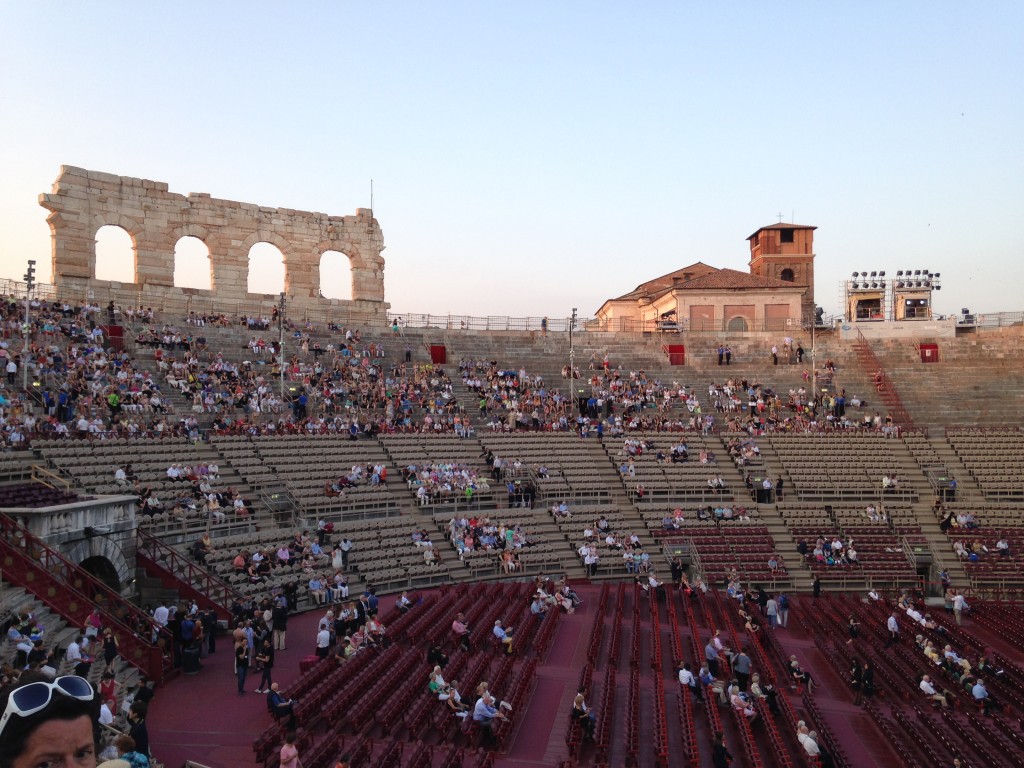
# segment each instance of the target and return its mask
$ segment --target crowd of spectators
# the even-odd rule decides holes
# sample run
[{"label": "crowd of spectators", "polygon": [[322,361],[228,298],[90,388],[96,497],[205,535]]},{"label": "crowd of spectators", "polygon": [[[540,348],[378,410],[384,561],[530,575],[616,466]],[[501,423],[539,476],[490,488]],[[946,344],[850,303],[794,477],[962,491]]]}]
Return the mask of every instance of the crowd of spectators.
[{"label": "crowd of spectators", "polygon": [[476,493],[486,491],[490,488],[487,478],[481,475],[475,468],[460,462],[428,462],[420,464],[410,464],[401,468],[401,474],[408,487],[413,491],[420,506],[441,503],[448,500],[462,498],[470,501]]},{"label": "crowd of spectators", "polygon": [[464,560],[469,554],[476,552],[494,552],[498,560],[498,564],[504,573],[513,573],[521,570],[518,555],[519,551],[536,544],[534,538],[519,524],[513,525],[494,520],[486,516],[463,517],[453,516],[446,525],[445,534],[456,551],[460,560]]}]

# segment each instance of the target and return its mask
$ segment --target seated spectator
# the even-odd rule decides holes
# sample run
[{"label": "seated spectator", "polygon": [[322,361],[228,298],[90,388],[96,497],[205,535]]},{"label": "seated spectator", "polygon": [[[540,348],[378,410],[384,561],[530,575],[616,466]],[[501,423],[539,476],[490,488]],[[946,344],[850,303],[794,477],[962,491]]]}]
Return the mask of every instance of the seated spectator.
[{"label": "seated spectator", "polygon": [[701,666],[697,677],[704,688],[709,688],[711,693],[717,695],[721,704],[725,704],[727,700],[726,686],[722,681],[715,678],[712,674],[706,663]]},{"label": "seated spectator", "polygon": [[513,630],[511,627],[507,628],[503,627],[501,619],[496,619],[492,632],[494,636],[500,644],[504,645],[507,654],[511,655],[513,651]]},{"label": "seated spectator", "polygon": [[506,719],[506,715],[494,706],[495,702],[494,698],[486,692],[478,698],[473,711],[473,720],[479,725],[482,730],[486,740],[493,743],[494,739],[493,722],[495,719],[502,720]]},{"label": "seated spectator", "polygon": [[469,708],[462,700],[459,690],[460,682],[457,680],[452,680],[448,687],[448,697],[446,700],[447,705],[456,717],[465,718],[469,716]]},{"label": "seated spectator", "polygon": [[762,699],[766,701],[772,714],[778,714],[777,692],[771,684],[761,684],[759,673],[754,673],[751,678],[750,687],[750,696],[755,699]]},{"label": "seated spectator", "polygon": [[308,583],[308,593],[313,600],[315,605],[324,605],[327,601],[327,591],[319,576],[314,574]]},{"label": "seated spectator", "polygon": [[807,688],[808,692],[812,692],[816,685],[811,674],[802,669],[795,655],[791,655],[790,660],[790,669],[792,678],[796,685],[805,684]]},{"label": "seated spectator", "polygon": [[950,695],[947,691],[939,692],[934,686],[929,675],[923,675],[919,683],[919,688],[923,694],[937,704],[943,709],[948,709],[950,705]]},{"label": "seated spectator", "polygon": [[752,721],[757,715],[755,708],[750,702],[744,699],[737,685],[732,685],[729,699],[731,705],[734,710],[748,719],[748,721]]},{"label": "seated spectator", "polygon": [[294,730],[296,725],[294,711],[294,700],[285,697],[280,691],[278,683],[273,683],[267,696],[267,702],[268,710],[277,718],[286,718],[286,727],[290,730]]},{"label": "seated spectator", "polygon": [[703,702],[703,697],[702,686],[698,683],[698,679],[692,672],[690,663],[685,662],[679,667],[678,676],[680,685],[688,687],[695,700],[699,702]]},{"label": "seated spectator", "polygon": [[979,677],[971,689],[972,696],[974,700],[982,705],[984,714],[988,716],[990,708],[994,705],[992,699],[986,688],[983,680]]}]

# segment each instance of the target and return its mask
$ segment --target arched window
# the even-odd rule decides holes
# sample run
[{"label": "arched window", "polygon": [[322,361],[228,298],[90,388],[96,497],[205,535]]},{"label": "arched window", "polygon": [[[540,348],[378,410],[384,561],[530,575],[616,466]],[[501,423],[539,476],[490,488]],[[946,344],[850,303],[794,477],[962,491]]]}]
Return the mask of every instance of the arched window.
[{"label": "arched window", "polygon": [[136,282],[137,268],[137,255],[133,239],[129,233],[121,227],[113,225],[107,225],[99,228],[96,234],[96,258],[95,279],[129,283]]},{"label": "arched window", "polygon": [[247,289],[249,293],[268,294],[275,295],[285,291],[285,268],[283,255],[277,247],[265,242],[259,242],[252,246],[249,252],[249,261]]},{"label": "arched window", "polygon": [[208,248],[204,242],[198,238],[190,236],[186,236],[179,239],[175,245],[173,283],[175,287],[195,288],[208,290],[212,289],[212,277],[211,264]]},{"label": "arched window", "polygon": [[745,318],[740,315],[729,320],[727,327],[728,331],[744,332],[748,330],[748,324]]},{"label": "arched window", "polygon": [[319,290],[322,297],[329,299],[352,300],[352,280],[350,258],[346,255],[338,251],[330,250],[322,254],[320,262],[320,277]]},{"label": "arched window", "polygon": [[780,280],[788,282],[794,282],[795,278],[794,272],[791,268],[786,268],[781,271],[780,276]]}]

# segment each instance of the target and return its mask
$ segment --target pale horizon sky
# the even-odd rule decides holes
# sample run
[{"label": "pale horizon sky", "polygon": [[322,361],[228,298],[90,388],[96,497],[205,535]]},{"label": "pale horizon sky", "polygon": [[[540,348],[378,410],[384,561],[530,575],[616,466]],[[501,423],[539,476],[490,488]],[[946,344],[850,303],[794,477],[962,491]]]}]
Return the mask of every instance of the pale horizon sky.
[{"label": "pale horizon sky", "polygon": [[943,289],[934,296],[938,313],[1022,311],[1018,288],[1024,281],[1024,3],[813,3],[412,3],[29,3],[0,0],[0,277],[22,278],[28,258],[37,259],[39,280],[50,281],[50,232],[36,197],[49,190],[62,164],[168,182],[171,191],[342,215],[370,205],[370,179],[374,180],[374,211],[385,235],[385,297],[394,312],[474,315],[591,316],[604,300],[694,261],[748,271],[748,234],[779,219],[816,226],[816,300],[829,314],[840,312],[840,284],[854,270],[928,269],[942,273]]}]

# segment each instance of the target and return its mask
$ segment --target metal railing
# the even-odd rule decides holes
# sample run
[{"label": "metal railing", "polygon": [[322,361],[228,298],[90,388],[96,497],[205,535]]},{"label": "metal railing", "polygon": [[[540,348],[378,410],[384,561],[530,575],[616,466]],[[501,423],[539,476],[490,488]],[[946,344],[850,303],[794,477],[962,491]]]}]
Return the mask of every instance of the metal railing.
[{"label": "metal railing", "polygon": [[0,535],[3,539],[3,568],[5,578],[23,587],[73,625],[80,626],[86,614],[94,607],[100,610],[104,626],[112,627],[120,643],[122,657],[159,683],[170,673],[170,659],[165,657],[159,645],[151,642],[152,638],[138,633],[144,628],[147,635],[151,632],[170,649],[171,635],[166,629],[158,629],[149,615],[128,601],[120,594],[46,544],[7,515],[0,514]]},{"label": "metal railing", "polygon": [[866,372],[872,376],[877,391],[885,403],[894,422],[905,429],[915,429],[913,419],[909,412],[903,404],[893,380],[875,354],[868,341],[859,328],[857,328],[857,347],[858,355],[871,370]]},{"label": "metal railing", "polygon": [[[239,316],[270,315],[279,300],[279,294],[254,295],[246,300],[226,300],[212,292],[194,293],[180,296],[147,294],[146,287],[131,283],[105,285],[101,283],[88,288],[84,296],[81,289],[35,282],[31,297],[46,301],[67,301],[74,306],[85,299],[105,306],[112,300],[115,305],[152,308],[170,322],[178,315],[182,320],[191,312]],[[682,319],[669,322],[653,319],[615,318],[611,319],[577,318],[575,332],[678,333],[696,333],[809,331],[810,324],[798,318],[744,320],[743,327],[724,319]],[[430,328],[441,330],[543,331],[568,332],[571,317],[543,317],[482,316],[404,312],[387,312],[388,325],[398,318],[401,327]],[[302,305],[297,301],[289,315],[293,321],[324,323],[343,319],[351,324],[380,325],[380,315],[351,306],[341,299],[339,304]],[[960,319],[961,326],[996,328],[1024,325],[1024,311],[970,314],[970,322]],[[0,296],[14,296],[19,302],[24,300],[26,285],[24,281],[0,277]],[[843,318],[830,315],[815,326],[822,331]]]},{"label": "metal railing", "polygon": [[142,556],[154,566],[166,572],[176,580],[174,586],[196,601],[202,608],[211,607],[220,613],[222,618],[230,618],[231,605],[244,599],[241,593],[219,578],[142,528],[137,528],[137,557]]},{"label": "metal railing", "polygon": [[73,487],[73,483],[69,480],[39,465],[32,465],[31,480],[50,488],[63,490],[66,493],[72,492]]}]

